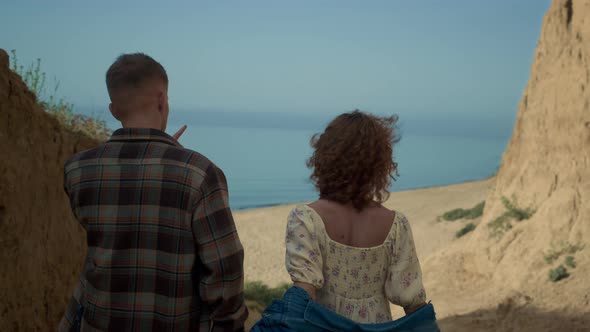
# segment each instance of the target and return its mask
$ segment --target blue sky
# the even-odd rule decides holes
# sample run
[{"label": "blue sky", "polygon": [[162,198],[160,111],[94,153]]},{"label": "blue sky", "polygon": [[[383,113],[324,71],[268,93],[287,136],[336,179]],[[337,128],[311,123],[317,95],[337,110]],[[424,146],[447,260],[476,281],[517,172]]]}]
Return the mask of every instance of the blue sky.
[{"label": "blue sky", "polygon": [[104,73],[115,57],[124,52],[143,51],[164,64],[170,79],[170,100],[172,109],[280,112],[338,112],[358,108],[377,112],[402,111],[418,114],[466,114],[485,117],[513,114],[527,80],[544,13],[548,8],[550,0],[493,0],[406,1],[383,0],[349,1],[296,0],[204,1],[44,1],[16,0],[2,3],[0,13],[0,48],[16,49],[21,62],[28,63],[39,56],[48,75],[60,81],[60,93],[78,106],[102,109],[109,105],[104,82]]}]

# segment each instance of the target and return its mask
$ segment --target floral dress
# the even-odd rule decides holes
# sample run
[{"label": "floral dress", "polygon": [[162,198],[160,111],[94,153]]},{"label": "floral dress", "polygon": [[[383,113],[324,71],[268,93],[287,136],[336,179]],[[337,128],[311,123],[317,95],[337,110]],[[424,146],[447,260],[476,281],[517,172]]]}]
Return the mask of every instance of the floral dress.
[{"label": "floral dress", "polygon": [[384,243],[378,246],[367,248],[352,247],[334,241],[328,236],[321,218],[313,209],[306,205],[298,205],[291,212],[288,219],[286,238],[286,268],[293,281],[308,283],[315,286],[318,303],[354,321],[361,323],[379,323],[392,320],[389,302],[405,307],[425,302],[425,293],[422,281],[420,264],[417,256],[409,223],[403,214],[396,212],[391,229]]}]

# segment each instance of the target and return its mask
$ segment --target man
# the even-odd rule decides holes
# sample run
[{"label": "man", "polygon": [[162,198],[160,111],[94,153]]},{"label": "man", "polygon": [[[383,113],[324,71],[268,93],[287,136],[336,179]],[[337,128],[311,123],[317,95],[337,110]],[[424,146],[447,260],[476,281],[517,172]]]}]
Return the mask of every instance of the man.
[{"label": "man", "polygon": [[79,282],[58,330],[107,331],[241,331],[248,313],[243,299],[243,248],[238,236],[229,206],[226,179],[223,172],[204,156],[181,146],[177,141],[186,126],[172,137],[165,133],[169,109],[167,92],[168,78],[164,68],[148,55],[139,54],[122,54],[106,72],[106,83],[111,102],[109,107],[112,114],[122,125],[105,144],[73,156],[65,165],[65,189],[75,216],[87,232],[88,252]]}]

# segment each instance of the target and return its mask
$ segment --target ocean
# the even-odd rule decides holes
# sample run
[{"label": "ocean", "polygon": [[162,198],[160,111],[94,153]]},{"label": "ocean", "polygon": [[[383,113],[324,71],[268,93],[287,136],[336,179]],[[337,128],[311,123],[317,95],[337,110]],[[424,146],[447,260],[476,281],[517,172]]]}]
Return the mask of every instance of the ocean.
[{"label": "ocean", "polygon": [[[236,210],[315,200],[318,195],[309,179],[310,171],[305,164],[312,152],[309,142],[312,135],[322,130],[334,114],[304,114],[225,112],[203,111],[197,112],[181,111],[177,112],[171,111],[168,130],[171,135],[184,123],[189,127],[179,141],[184,146],[204,154],[223,170],[227,178],[232,209]],[[398,163],[399,177],[392,184],[391,191],[397,191],[452,184],[485,178],[494,174],[499,166],[503,152],[510,137],[514,120],[511,115],[482,117],[459,115],[452,116],[444,115],[400,115],[399,130],[402,140],[394,146],[394,158]],[[108,120],[109,128],[119,128],[116,122]]]}]

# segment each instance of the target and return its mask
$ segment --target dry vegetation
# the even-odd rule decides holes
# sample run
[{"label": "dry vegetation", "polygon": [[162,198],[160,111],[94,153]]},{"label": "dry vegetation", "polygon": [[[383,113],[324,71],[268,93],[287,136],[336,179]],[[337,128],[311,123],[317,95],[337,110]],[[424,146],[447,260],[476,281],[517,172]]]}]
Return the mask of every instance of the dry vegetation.
[{"label": "dry vegetation", "polygon": [[45,98],[46,80],[46,73],[41,70],[41,59],[37,59],[27,67],[19,63],[15,50],[11,50],[11,70],[21,76],[28,88],[35,94],[38,104],[48,113],[55,117],[60,123],[64,127],[77,132],[82,132],[90,137],[104,142],[109,137],[111,133],[106,124],[106,122],[94,116],[89,116],[75,113],[73,104],[61,97],[57,97],[57,93],[59,88],[59,83],[56,79],[52,92]]}]

